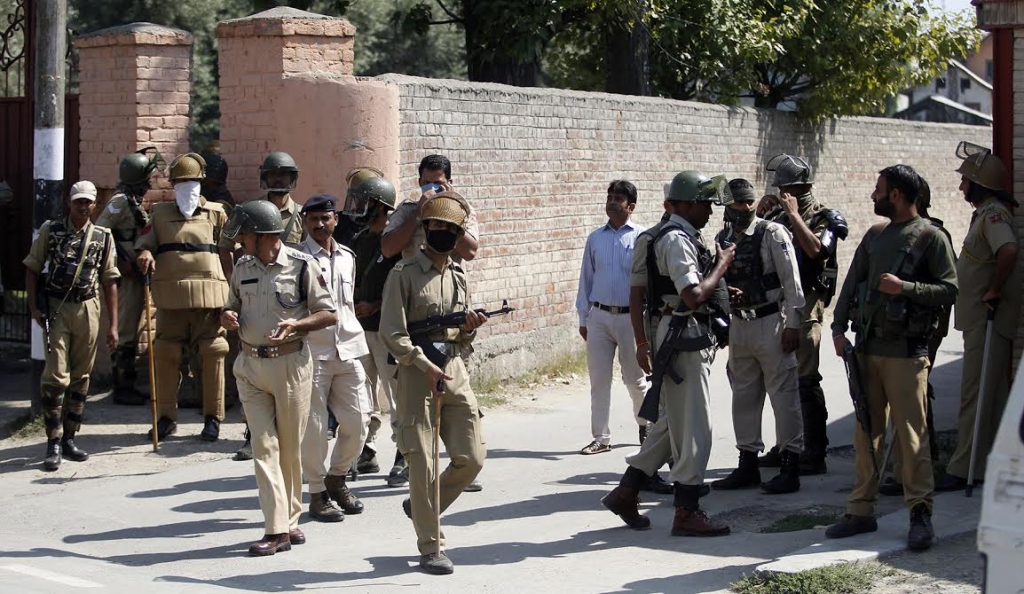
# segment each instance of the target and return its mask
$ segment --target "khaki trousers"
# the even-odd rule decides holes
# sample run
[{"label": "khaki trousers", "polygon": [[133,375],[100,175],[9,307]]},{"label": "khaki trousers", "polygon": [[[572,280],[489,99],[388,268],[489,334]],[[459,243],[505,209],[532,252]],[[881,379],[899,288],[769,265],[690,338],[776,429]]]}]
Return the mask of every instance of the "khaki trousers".
[{"label": "khaki trousers", "polygon": [[[445,547],[444,534],[437,535],[436,516],[447,509],[480,472],[486,453],[477,403],[469,384],[469,378],[461,357],[456,356],[445,367],[446,373],[454,379],[446,383],[446,392],[438,404],[431,398],[425,374],[413,366],[399,367],[397,400],[399,421],[398,447],[408,463],[410,495],[413,520],[420,554],[434,553],[439,537],[441,549]],[[438,469],[434,466],[433,447],[434,417],[437,405],[441,407],[440,437],[449,456],[450,463],[440,475],[440,510],[434,509],[434,480],[438,480]]]},{"label": "khaki trousers", "polygon": [[243,354],[238,357],[233,369],[250,431],[260,504],[265,518],[267,534],[282,534],[297,526],[301,510],[302,473],[301,468],[301,442],[308,422],[312,384],[312,364],[308,346],[304,346],[300,351],[279,357],[262,359]]},{"label": "khaki trousers", "polygon": [[777,313],[755,320],[742,320],[733,316],[730,328],[728,370],[732,388],[732,409],[734,430],[738,450],[761,452],[764,448],[761,434],[762,416],[766,391],[771,400],[776,422],[776,442],[780,449],[800,453],[803,447],[803,429],[798,387],[796,352],[782,353],[781,338],[785,326],[781,314]]},{"label": "khaki trousers", "polygon": [[[933,472],[928,439],[926,418],[927,382],[929,362],[927,357],[907,358],[884,357],[872,355],[858,355],[858,361],[865,380],[872,426],[872,440],[877,461],[880,465],[888,417],[891,412],[898,437],[902,467],[901,481],[904,487],[904,498],[908,509],[922,502],[931,510],[934,486]],[[878,482],[869,451],[868,437],[860,424],[855,423],[854,443],[856,452],[854,487],[848,499],[848,513],[860,516],[873,516],[878,492]]]},{"label": "khaki trousers", "polygon": [[[79,303],[62,302],[58,299],[49,298],[50,318],[50,352],[46,354],[45,364],[41,377],[41,392],[45,426],[48,440],[63,436],[63,424],[75,431],[79,430],[96,354],[100,320],[100,303],[99,296]],[[66,391],[69,399],[66,409],[64,403]]]},{"label": "khaki trousers", "polygon": [[181,380],[180,365],[186,349],[191,353],[197,353],[202,360],[201,376],[204,416],[213,416],[222,421],[224,417],[224,360],[229,350],[225,331],[219,324],[220,309],[204,308],[200,309],[158,309],[156,313],[156,331],[154,343],[155,377],[157,385],[157,403],[159,416],[178,421],[177,394]]},{"label": "khaki trousers", "polygon": [[386,400],[390,414],[393,440],[397,438],[397,422],[395,393],[397,388],[397,365],[387,364],[388,352],[378,332],[365,330],[364,334],[370,353],[359,358],[365,372],[367,388],[372,404],[372,411],[368,433],[365,445],[376,452],[374,444],[381,422],[383,403],[380,399],[382,394]]},{"label": "khaki trousers", "polygon": [[975,466],[976,479],[984,479],[987,458],[992,449],[1001,418],[1009,397],[1010,386],[1008,372],[1012,350],[1012,340],[1004,337],[994,330],[992,334],[989,361],[983,362],[986,325],[981,325],[963,332],[964,352],[962,369],[961,400],[958,416],[957,446],[947,466],[947,473],[963,478],[968,478],[975,420],[981,383],[982,365],[987,365],[988,374],[986,384],[984,408],[979,429]]},{"label": "khaki trousers", "polygon": [[[336,358],[332,360],[313,362],[312,387],[308,420],[301,444],[302,472],[311,494],[325,491],[324,479],[326,475],[345,476],[360,453],[366,437],[370,414],[370,406],[366,391],[366,380],[362,365],[356,359],[342,360]],[[326,437],[326,428],[329,408],[339,423],[329,470],[325,464],[330,442]]]},{"label": "khaki trousers", "polygon": [[[695,352],[680,352],[674,358],[675,369],[685,378],[681,384],[675,384],[670,378],[666,378],[662,386],[661,399],[662,408],[658,420],[651,429],[639,452],[626,458],[628,464],[651,476],[671,457],[674,462],[669,475],[670,482],[686,485],[698,485],[703,484],[712,444],[712,435],[709,417],[709,378],[712,353],[711,348]],[[664,316],[659,324],[657,338],[659,346],[667,332],[672,316]]]},{"label": "khaki trousers", "polygon": [[603,444],[610,443],[610,423],[611,389],[613,364],[617,351],[622,381],[626,387],[632,402],[634,418],[639,426],[646,426],[646,421],[639,418],[638,413],[649,386],[645,374],[636,361],[636,348],[629,314],[613,314],[592,306],[588,315],[586,347],[591,399],[591,429],[593,438]]}]

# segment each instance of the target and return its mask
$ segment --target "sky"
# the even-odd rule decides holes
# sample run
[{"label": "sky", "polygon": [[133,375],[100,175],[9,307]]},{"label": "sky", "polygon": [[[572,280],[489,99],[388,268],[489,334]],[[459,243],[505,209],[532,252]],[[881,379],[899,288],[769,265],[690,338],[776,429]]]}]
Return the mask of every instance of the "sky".
[{"label": "sky", "polygon": [[935,4],[941,7],[944,6],[947,11],[959,11],[967,8],[971,8],[970,0],[932,0]]}]

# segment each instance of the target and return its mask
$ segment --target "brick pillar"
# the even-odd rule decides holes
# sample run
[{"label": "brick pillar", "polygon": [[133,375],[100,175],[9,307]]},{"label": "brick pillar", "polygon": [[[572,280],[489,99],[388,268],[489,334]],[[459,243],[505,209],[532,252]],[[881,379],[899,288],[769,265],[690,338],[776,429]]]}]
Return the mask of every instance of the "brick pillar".
[{"label": "brick pillar", "polygon": [[[80,177],[94,182],[101,193],[101,200],[108,199],[117,183],[119,162],[125,155],[148,146],[156,146],[168,163],[177,154],[187,152],[191,79],[191,56],[193,36],[185,31],[144,23],[134,23],[84,34],[73,41],[80,54],[79,86],[80,90],[81,154]],[[167,179],[160,175],[148,197],[155,200],[173,198]]]},{"label": "brick pillar", "polygon": [[[315,175],[313,169],[316,130],[310,128],[304,138],[296,138],[296,121],[309,114],[310,105],[286,90],[292,80],[320,80],[326,85],[356,84],[352,76],[355,27],[349,21],[285,7],[279,7],[244,18],[221,22],[217,27],[220,82],[220,152],[230,164],[229,185],[237,200],[244,201],[260,195],[258,168],[265,156],[272,151],[286,151],[295,158],[300,170],[299,191],[292,194],[301,202],[310,194],[320,176]],[[338,114],[317,110],[317,117],[336,118]],[[338,187],[324,188],[319,190],[337,193]]]}]

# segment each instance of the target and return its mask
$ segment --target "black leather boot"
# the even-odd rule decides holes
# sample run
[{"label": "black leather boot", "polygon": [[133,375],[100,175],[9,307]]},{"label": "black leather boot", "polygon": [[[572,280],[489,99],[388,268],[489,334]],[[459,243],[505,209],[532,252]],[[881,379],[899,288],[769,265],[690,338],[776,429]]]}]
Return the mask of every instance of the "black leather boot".
[{"label": "black leather boot", "polygon": [[781,451],[781,466],[779,474],[761,485],[762,490],[766,493],[771,494],[783,494],[792,493],[798,491],[800,487],[799,475],[800,477],[799,454],[788,450]]},{"label": "black leather boot", "polygon": [[60,438],[56,438],[47,440],[46,453],[43,463],[45,471],[54,471],[58,469],[62,460],[60,442]]},{"label": "black leather boot", "polygon": [[752,451],[740,450],[738,468],[733,471],[726,477],[711,483],[712,488],[719,490],[732,490],[755,487],[761,484],[761,478],[758,465],[757,453]]},{"label": "black leather boot", "polygon": [[76,462],[84,462],[89,458],[89,454],[77,446],[74,441],[75,432],[65,427],[63,436],[61,440],[61,452],[63,457]]}]

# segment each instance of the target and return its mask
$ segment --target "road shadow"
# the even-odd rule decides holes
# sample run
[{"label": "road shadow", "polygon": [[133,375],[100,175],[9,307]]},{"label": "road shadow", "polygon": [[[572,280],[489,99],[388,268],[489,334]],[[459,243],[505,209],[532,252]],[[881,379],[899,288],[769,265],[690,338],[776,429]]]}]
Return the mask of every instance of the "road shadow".
[{"label": "road shadow", "polygon": [[596,509],[602,509],[600,502],[601,498],[608,493],[608,490],[587,490],[583,491],[569,491],[542,495],[527,499],[486,507],[476,508],[444,515],[444,524],[456,526],[470,526],[479,523],[540,517],[569,512],[590,512]]},{"label": "road shadow", "polygon": [[153,498],[174,496],[192,492],[205,492],[224,493],[248,490],[253,490],[257,488],[255,477],[252,473],[237,477],[225,477],[177,484],[173,487],[128,493],[127,496],[133,498]]},{"label": "road shadow", "polygon": [[67,535],[61,541],[70,544],[93,542],[115,541],[129,539],[154,539],[192,537],[202,536],[208,534],[240,529],[261,529],[265,525],[261,522],[250,522],[243,519],[204,519],[200,520],[148,526],[130,527],[90,534]]}]

